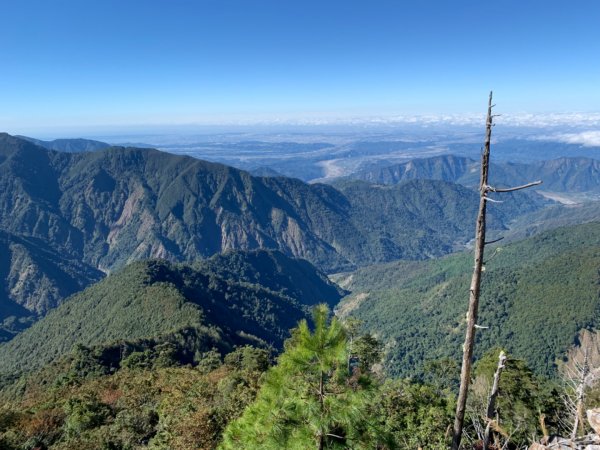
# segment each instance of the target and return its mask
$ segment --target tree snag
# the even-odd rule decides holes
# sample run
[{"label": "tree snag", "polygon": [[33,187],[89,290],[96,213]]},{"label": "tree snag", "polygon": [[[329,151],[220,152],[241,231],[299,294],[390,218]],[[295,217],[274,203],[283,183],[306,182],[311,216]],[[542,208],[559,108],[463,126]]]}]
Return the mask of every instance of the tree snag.
[{"label": "tree snag", "polygon": [[585,350],[583,363],[579,374],[580,379],[576,389],[576,394],[575,413],[574,422],[571,434],[571,439],[574,440],[577,436],[580,427],[583,420],[583,410],[585,395],[585,387],[590,370],[588,354],[588,349],[586,346]]},{"label": "tree snag", "polygon": [[505,366],[506,358],[505,352],[501,351],[499,355],[499,360],[496,371],[494,375],[493,383],[488,402],[486,413],[486,426],[483,441],[483,449],[487,450],[489,446],[491,429],[492,421],[497,420],[496,405],[496,400],[498,393],[501,373]]},{"label": "tree snag", "polygon": [[452,450],[459,450],[462,435],[466,404],[470,381],[475,332],[477,323],[482,269],[485,243],[486,225],[486,204],[488,200],[487,196],[488,192],[511,192],[541,184],[541,180],[521,186],[510,188],[497,189],[489,185],[488,180],[491,134],[493,123],[492,106],[492,91],[489,96],[486,124],[486,132],[484,146],[482,153],[479,191],[480,195],[479,209],[476,221],[476,233],[474,255],[474,268],[469,291],[469,305],[467,315],[467,326],[463,352],[459,393],[457,404],[453,433]]}]

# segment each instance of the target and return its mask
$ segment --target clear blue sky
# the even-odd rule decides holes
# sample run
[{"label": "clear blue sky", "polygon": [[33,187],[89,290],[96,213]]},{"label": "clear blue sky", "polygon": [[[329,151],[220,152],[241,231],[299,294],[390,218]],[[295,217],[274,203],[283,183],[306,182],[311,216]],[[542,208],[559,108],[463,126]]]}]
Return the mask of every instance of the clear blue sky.
[{"label": "clear blue sky", "polygon": [[599,111],[600,102],[600,1],[435,1],[189,0],[6,0],[1,3],[0,50],[0,128],[10,132],[46,126],[85,126],[109,124],[180,123],[304,117],[479,112],[491,87],[504,111]]}]

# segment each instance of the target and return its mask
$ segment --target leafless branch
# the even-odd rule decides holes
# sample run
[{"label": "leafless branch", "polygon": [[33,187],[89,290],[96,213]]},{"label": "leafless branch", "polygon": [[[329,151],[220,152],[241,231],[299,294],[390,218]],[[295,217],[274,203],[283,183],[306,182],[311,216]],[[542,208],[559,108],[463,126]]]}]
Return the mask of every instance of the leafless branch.
[{"label": "leafless branch", "polygon": [[540,180],[533,182],[520,186],[513,187],[509,188],[497,188],[490,186],[486,186],[486,190],[492,192],[496,192],[500,193],[511,192],[524,189],[542,184],[542,183],[543,182]]},{"label": "leafless branch", "polygon": [[484,266],[486,265],[500,253],[500,248],[496,248],[494,252],[488,259],[483,262]]}]

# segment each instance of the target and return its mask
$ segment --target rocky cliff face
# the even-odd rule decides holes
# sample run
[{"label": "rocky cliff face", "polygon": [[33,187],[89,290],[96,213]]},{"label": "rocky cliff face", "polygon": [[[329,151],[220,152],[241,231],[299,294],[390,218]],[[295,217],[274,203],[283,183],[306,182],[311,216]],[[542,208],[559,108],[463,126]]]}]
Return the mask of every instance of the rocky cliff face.
[{"label": "rocky cliff face", "polygon": [[68,296],[83,289],[88,285],[102,278],[102,272],[76,259],[59,252],[41,240],[31,237],[20,236],[0,231],[0,277],[3,281],[3,286],[0,292],[0,342],[8,339],[27,326],[39,315],[54,307]]}]

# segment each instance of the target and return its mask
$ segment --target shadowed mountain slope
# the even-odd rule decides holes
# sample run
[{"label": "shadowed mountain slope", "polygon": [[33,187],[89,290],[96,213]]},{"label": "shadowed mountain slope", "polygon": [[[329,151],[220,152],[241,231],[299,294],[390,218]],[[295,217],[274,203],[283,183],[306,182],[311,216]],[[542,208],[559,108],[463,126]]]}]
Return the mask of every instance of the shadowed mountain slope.
[{"label": "shadowed mountain slope", "polygon": [[[28,371],[39,367],[69,352],[77,344],[88,346],[104,346],[124,341],[133,342],[144,340],[176,342],[185,347],[188,340],[193,342],[194,349],[208,351],[213,346],[227,348],[247,341],[280,348],[289,331],[300,320],[309,316],[311,307],[321,302],[334,306],[344,293],[306,262],[288,258],[278,252],[257,251],[248,253],[234,252],[219,256],[195,266],[153,260],[136,262],[71,297],[32,326],[8,342],[0,345],[0,372]],[[237,267],[243,269],[240,278],[230,276]]]}]

